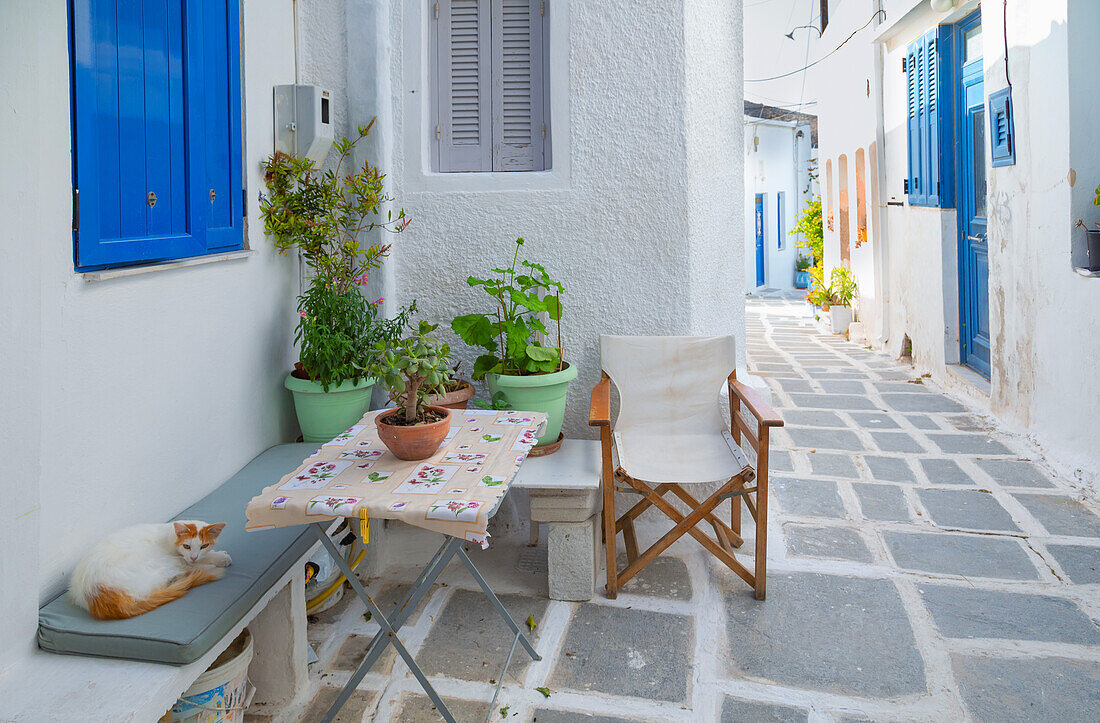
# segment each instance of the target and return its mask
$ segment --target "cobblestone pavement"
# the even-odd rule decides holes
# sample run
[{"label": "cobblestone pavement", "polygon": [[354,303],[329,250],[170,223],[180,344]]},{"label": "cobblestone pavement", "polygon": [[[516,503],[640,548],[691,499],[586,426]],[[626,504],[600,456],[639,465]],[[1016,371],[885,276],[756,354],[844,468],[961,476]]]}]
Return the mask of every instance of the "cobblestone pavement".
[{"label": "cobblestone pavement", "polygon": [[[749,370],[765,378],[787,426],[774,432],[768,600],[755,602],[748,588],[690,540],[681,540],[611,602],[600,595],[584,605],[546,600],[544,548],[526,548],[524,530],[500,540],[477,560],[519,620],[534,615],[540,663],[515,659],[492,720],[536,721],[946,721],[1100,721],[1100,517],[1097,505],[1054,476],[1018,441],[888,358],[817,330],[801,302],[775,298],[748,301]],[[510,640],[464,570],[452,568],[402,635],[460,721],[482,720]],[[377,626],[363,620],[361,603],[348,597],[309,628],[320,659],[308,699],[276,716],[277,721],[317,720]],[[389,655],[364,681],[340,720],[425,721],[438,719],[401,662]],[[387,574],[387,579],[412,579],[415,568]],[[645,533],[651,542],[662,530],[656,526]],[[428,560],[429,539],[418,558]]]}]

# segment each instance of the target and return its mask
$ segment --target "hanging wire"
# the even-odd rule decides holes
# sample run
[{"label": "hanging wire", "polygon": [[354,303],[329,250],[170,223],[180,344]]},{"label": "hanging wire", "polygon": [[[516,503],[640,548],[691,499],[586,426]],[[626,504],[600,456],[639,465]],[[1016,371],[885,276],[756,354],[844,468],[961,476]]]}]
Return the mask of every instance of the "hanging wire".
[{"label": "hanging wire", "polygon": [[812,63],[810,63],[801,68],[779,75],[767,78],[757,79],[747,79],[742,82],[746,83],[751,83],[766,82],[786,78],[809,69],[813,67],[837,52],[858,33],[867,27],[881,15],[884,22],[886,18],[886,14],[884,10],[876,10],[865,24],[851,33],[843,42],[827,54]]},{"label": "hanging wire", "polygon": [[1009,49],[1007,33],[1007,10],[1008,0],[1004,0],[1003,8],[1002,21],[1004,41],[1004,47],[1005,51],[1004,56],[1005,71],[1007,84],[1010,93],[1012,89],[1012,84],[1009,72]]}]

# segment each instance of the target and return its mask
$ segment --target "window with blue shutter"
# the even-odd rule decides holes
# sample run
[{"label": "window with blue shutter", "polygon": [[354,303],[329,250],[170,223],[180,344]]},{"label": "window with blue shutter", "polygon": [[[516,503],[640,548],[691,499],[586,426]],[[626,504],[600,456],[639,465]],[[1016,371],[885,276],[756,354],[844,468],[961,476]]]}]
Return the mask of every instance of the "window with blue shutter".
[{"label": "window with blue shutter", "polygon": [[953,203],[952,163],[951,100],[949,81],[951,35],[949,26],[943,26],[930,31],[908,46],[905,65],[907,97],[908,156],[909,162],[908,186],[909,204],[917,206],[951,207]]},{"label": "window with blue shutter", "polygon": [[170,260],[242,247],[243,243],[242,140],[240,110],[239,6],[237,0],[72,0],[72,97],[74,177],[74,254],[76,267],[82,270]]},{"label": "window with blue shutter", "polygon": [[547,150],[549,137],[547,68],[546,3],[542,0],[440,0],[432,3],[433,33],[432,103],[435,122],[432,147],[432,170],[444,172],[545,170],[549,166]]},{"label": "window with blue shutter", "polygon": [[988,100],[990,127],[990,142],[992,157],[992,166],[997,167],[1015,165],[1014,123],[1012,115],[1011,92],[1009,88],[1004,88],[990,94]]}]

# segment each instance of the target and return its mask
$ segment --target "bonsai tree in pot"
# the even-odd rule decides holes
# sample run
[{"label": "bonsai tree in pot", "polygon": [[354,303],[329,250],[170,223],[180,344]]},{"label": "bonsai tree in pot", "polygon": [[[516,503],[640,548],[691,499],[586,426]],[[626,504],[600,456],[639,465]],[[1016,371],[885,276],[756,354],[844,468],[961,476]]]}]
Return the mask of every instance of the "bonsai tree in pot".
[{"label": "bonsai tree in pot", "polygon": [[395,342],[378,342],[376,346],[377,358],[375,365],[377,375],[387,390],[396,408],[377,414],[376,423],[380,438],[395,456],[404,460],[420,460],[431,456],[438,448],[450,428],[451,410],[445,407],[430,405],[432,394],[438,394],[452,378],[449,347],[427,336],[438,327],[422,320],[414,335]]},{"label": "bonsai tree in pot", "polygon": [[[577,376],[577,370],[562,359],[561,326],[563,285],[552,278],[541,264],[517,258],[526,240],[517,238],[513,261],[508,268],[492,268],[493,278],[468,277],[468,286],[480,288],[494,300],[494,310],[488,313],[473,313],[456,317],[451,324],[453,330],[466,344],[486,350],[475,362],[472,375],[475,380],[486,378],[492,399],[504,398],[511,409],[547,413],[547,427],[536,446],[545,448],[559,443],[569,382]],[[556,334],[552,340],[543,318],[556,323]]]},{"label": "bonsai tree in pot", "polygon": [[364,235],[376,229],[397,233],[404,230],[409,222],[403,211],[380,220],[383,206],[392,200],[384,191],[384,175],[367,161],[356,171],[344,172],[356,145],[369,134],[372,123],[358,129],[357,137],[338,140],[333,145],[339,155],[334,169],[320,171],[310,159],[277,152],[263,163],[267,193],[260,198],[265,231],[273,236],[276,248],[283,254],[297,250],[312,272],[298,303],[299,319],[294,340],[300,344],[300,358],[284,384],[293,394],[304,441],[327,441],[356,422],[368,410],[373,381],[368,372],[378,340],[396,340],[407,322],[408,308],[391,321],[380,318],[381,299],[371,302],[361,293],[371,271],[379,268],[390,247],[364,242]]}]

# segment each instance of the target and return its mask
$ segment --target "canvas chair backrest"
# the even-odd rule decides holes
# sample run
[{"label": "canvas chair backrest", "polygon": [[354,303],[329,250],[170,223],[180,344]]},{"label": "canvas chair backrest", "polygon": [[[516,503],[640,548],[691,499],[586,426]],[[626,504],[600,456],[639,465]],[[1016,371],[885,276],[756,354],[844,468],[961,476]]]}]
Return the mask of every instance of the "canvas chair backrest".
[{"label": "canvas chair backrest", "polygon": [[712,434],[725,428],[719,405],[720,394],[729,374],[736,369],[735,341],[733,336],[688,337],[684,336],[625,336],[601,335],[601,365],[619,391],[621,406],[614,427],[616,431],[651,430],[666,434]]}]

